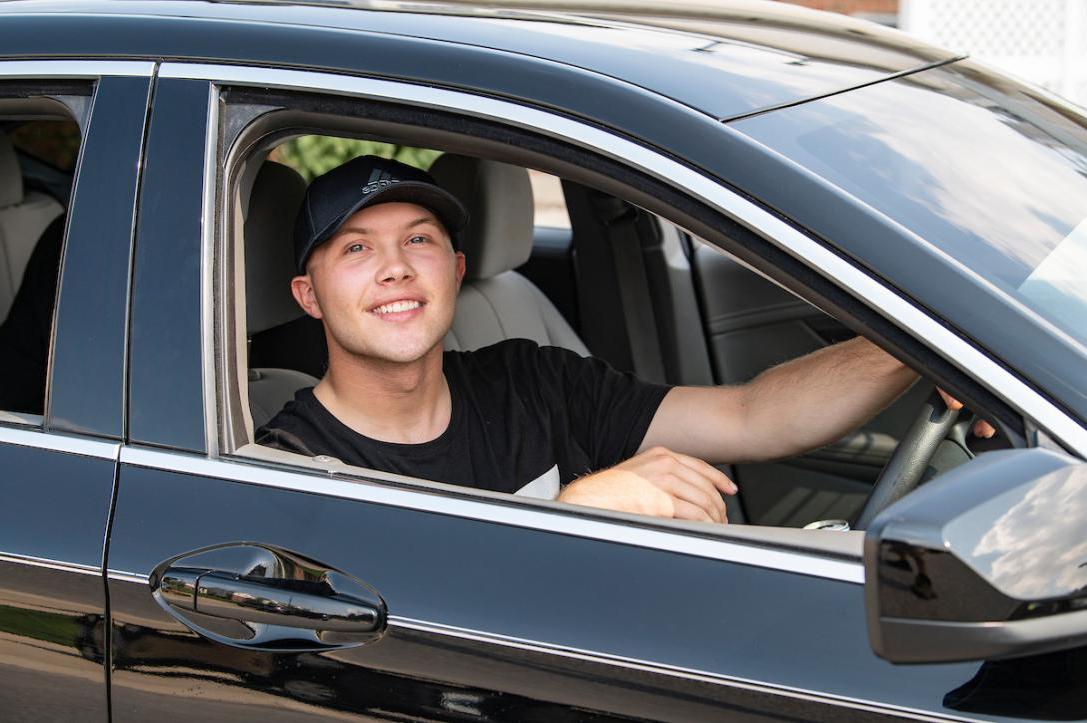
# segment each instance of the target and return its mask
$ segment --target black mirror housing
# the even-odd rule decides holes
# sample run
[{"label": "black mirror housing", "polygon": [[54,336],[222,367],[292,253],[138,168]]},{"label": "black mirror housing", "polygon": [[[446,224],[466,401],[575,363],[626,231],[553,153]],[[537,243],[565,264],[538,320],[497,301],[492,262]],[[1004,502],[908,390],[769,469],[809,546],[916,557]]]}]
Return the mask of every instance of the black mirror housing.
[{"label": "black mirror housing", "polygon": [[896,663],[927,663],[996,659],[1036,654],[1087,644],[1087,464],[1045,449],[990,452],[932,481],[878,515],[866,533],[864,554],[867,621],[871,645],[878,656]]}]

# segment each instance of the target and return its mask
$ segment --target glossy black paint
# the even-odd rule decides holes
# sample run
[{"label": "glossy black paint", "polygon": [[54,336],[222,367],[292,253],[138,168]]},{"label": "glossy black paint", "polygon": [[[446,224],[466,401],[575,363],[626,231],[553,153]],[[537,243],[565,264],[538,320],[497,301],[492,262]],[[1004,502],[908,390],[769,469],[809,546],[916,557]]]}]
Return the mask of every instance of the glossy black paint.
[{"label": "glossy black paint", "polygon": [[[81,16],[70,20],[49,17],[52,43],[31,48],[2,44],[4,52],[16,55],[85,54],[112,53],[172,58],[199,57],[360,71],[470,87],[499,87],[511,79],[478,75],[471,66],[472,56],[531,59],[578,68],[653,91],[720,119],[853,87],[955,57],[950,53],[889,32],[824,23],[819,31],[824,42],[815,44],[801,29],[813,22],[804,13],[782,9],[775,20],[769,13],[758,20],[714,26],[721,34],[618,26],[606,20],[531,12],[507,13],[445,7],[435,12],[418,12],[418,5],[389,5],[390,13],[330,4],[283,5],[189,2],[84,3]],[[413,37],[416,53],[396,58],[381,51],[397,35],[401,44]],[[559,89],[519,84],[512,94],[528,100]],[[33,12],[36,5],[15,3],[5,9],[5,23],[21,22],[20,11]],[[451,43],[459,46],[457,66],[442,68],[435,54],[449,52]],[[138,24],[139,32],[125,32]],[[770,34],[769,45],[760,39]]]},{"label": "glossy black paint", "polygon": [[28,447],[0,444],[0,466],[3,470],[4,504],[0,506],[0,552],[97,567],[102,564],[103,536],[112,493],[114,461]]},{"label": "glossy black paint", "polygon": [[[136,57],[161,57],[232,62],[247,57],[253,64],[344,70],[369,76],[397,78],[432,86],[476,89],[486,94],[556,109],[620,130],[643,142],[661,142],[695,156],[699,147],[706,147],[719,128],[713,116],[697,112],[622,80],[528,56],[405,36],[292,27],[284,25],[201,21],[197,18],[152,19],[117,17],[22,17],[13,14],[0,23],[0,53],[64,56],[74,53],[91,56],[116,55],[119,48]],[[35,38],[33,48],[23,43],[27,36]],[[555,72],[563,71],[562,83],[555,82]],[[42,45],[55,40],[56,46]]]},{"label": "glossy black paint", "polygon": [[144,122],[150,90],[150,78],[106,78],[98,80],[69,219],[61,297],[57,312],[48,426],[52,429],[100,435],[120,439],[124,433],[124,405],[128,294],[137,182],[140,165]]},{"label": "glossy black paint", "polygon": [[[1087,622],[1078,611],[1087,608],[1087,545],[1083,544],[1082,500],[1087,498],[1087,465],[1046,449],[996,451],[978,458],[977,463],[953,469],[876,517],[865,540],[865,565],[870,585],[866,588],[869,632],[876,652],[889,660],[903,662],[1013,657],[1029,651],[1040,653],[1074,646],[1087,639]],[[1003,634],[1016,629],[1016,645],[1009,644]],[[1037,631],[1038,623],[1051,627]]]},{"label": "glossy black paint", "polygon": [[0,443],[0,497],[0,625],[0,716],[33,711],[38,720],[106,719],[107,706],[104,639],[106,607],[101,573],[105,526],[110,507],[115,468],[114,461]]},{"label": "glossy black paint", "polygon": [[[111,544],[110,568],[145,576],[161,562],[187,550],[239,540],[271,541],[352,575],[374,587],[387,603],[392,631],[400,618],[536,641],[555,646],[840,696],[942,711],[943,695],[973,677],[977,665],[896,668],[872,656],[863,625],[862,586],[660,551],[326,496],[124,466]],[[111,581],[111,590],[126,590],[112,597],[116,626],[140,618],[174,637],[180,626],[166,613],[150,614],[148,591],[134,592],[130,582]],[[114,700],[121,707],[145,674],[138,655],[115,659]],[[384,640],[333,656],[348,661],[382,655]],[[472,674],[461,661],[442,674],[441,680],[468,685]],[[404,670],[429,678],[437,673],[420,660],[406,661]],[[670,688],[667,676],[649,675],[655,686]],[[589,706],[590,700],[558,698],[568,705]],[[828,649],[836,651],[835,666],[824,665]],[[540,691],[540,697],[564,695],[561,690]],[[760,715],[776,710],[768,698]],[[727,690],[720,691],[724,701],[736,701]],[[177,681],[178,692],[189,682]],[[516,661],[521,653],[506,651]]]},{"label": "glossy black paint", "polygon": [[73,720],[108,721],[108,710],[104,643],[107,630],[103,581],[99,574],[86,574],[0,560],[0,716],[7,720],[69,721]]},{"label": "glossy black paint", "polygon": [[196,451],[205,450],[201,342],[201,282],[200,269],[203,196],[203,160],[205,156],[207,107],[210,87],[204,82],[164,79],[156,86],[146,166],[141,185],[133,290],[129,390],[129,430],[130,440]]}]

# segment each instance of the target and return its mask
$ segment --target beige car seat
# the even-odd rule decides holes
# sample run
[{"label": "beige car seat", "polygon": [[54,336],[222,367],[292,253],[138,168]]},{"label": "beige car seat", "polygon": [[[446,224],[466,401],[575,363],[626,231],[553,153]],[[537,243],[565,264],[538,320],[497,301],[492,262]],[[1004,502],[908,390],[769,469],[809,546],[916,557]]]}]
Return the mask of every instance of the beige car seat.
[{"label": "beige car seat", "polygon": [[0,321],[7,317],[16,293],[20,286],[25,269],[35,246],[45,230],[65,210],[59,202],[45,194],[24,190],[22,171],[15,150],[6,135],[0,132]]},{"label": "beige car seat", "polygon": [[532,253],[534,226],[534,203],[528,172],[523,168],[493,161],[445,153],[434,163],[429,171],[438,183],[459,198],[469,211],[470,221],[459,237],[459,248],[466,254],[467,272],[460,292],[453,325],[444,342],[446,349],[472,350],[511,338],[528,338],[540,344],[564,347],[588,357],[587,347],[546,296],[530,281],[514,269],[527,261]]}]

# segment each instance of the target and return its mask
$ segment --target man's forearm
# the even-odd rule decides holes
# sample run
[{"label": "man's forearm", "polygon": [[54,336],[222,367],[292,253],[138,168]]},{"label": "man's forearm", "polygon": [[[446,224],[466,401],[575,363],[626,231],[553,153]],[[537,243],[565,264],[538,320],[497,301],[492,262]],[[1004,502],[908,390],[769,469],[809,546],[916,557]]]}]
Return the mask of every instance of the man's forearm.
[{"label": "man's forearm", "polygon": [[918,378],[915,373],[896,359],[863,338],[857,338],[809,354],[765,371],[742,388],[741,398],[744,410],[745,458],[753,461],[788,457],[816,448],[837,440],[863,424],[902,394]]}]

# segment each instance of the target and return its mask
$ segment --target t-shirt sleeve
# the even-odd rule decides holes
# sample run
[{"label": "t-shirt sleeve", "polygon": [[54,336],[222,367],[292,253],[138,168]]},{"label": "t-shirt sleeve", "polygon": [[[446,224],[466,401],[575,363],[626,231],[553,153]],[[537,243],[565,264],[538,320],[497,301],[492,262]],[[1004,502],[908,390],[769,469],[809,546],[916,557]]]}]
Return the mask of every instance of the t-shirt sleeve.
[{"label": "t-shirt sleeve", "polygon": [[594,471],[612,466],[632,456],[641,444],[658,408],[671,386],[643,381],[631,373],[618,371],[602,360],[582,357],[571,351],[556,347],[541,347],[541,360],[561,385],[561,397],[565,403],[571,433],[590,457]]}]

